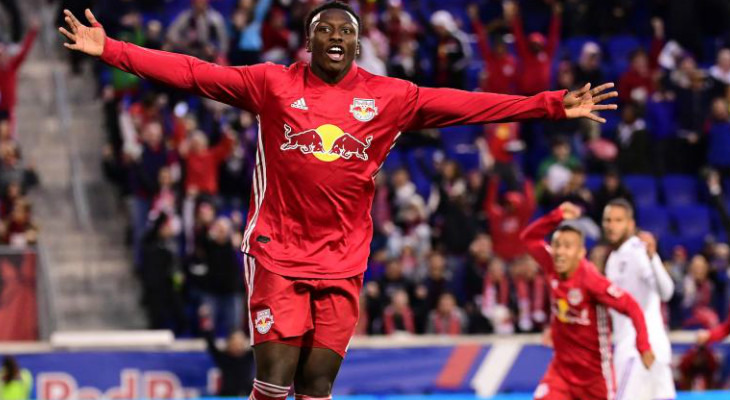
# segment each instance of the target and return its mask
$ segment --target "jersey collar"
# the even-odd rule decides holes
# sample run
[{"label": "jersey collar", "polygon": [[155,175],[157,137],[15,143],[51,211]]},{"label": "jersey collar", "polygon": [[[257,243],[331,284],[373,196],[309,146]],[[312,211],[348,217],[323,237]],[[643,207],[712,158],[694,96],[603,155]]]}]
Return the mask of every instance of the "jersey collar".
[{"label": "jersey collar", "polygon": [[333,84],[329,84],[324,81],[314,74],[311,68],[311,64],[307,63],[307,77],[308,85],[317,88],[345,88],[349,86],[357,77],[359,67],[354,60],[350,69],[343,79],[337,83]]}]

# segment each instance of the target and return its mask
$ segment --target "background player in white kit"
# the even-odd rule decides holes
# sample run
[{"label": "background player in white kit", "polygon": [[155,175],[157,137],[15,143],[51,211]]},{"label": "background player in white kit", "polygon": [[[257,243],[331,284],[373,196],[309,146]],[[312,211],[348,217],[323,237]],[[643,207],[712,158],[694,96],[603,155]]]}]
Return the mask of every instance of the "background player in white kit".
[{"label": "background player in white kit", "polygon": [[661,312],[661,302],[670,300],[674,291],[674,284],[656,252],[656,243],[651,235],[642,235],[647,243],[637,236],[636,226],[632,205],[624,199],[617,199],[608,203],[604,210],[602,223],[605,238],[613,248],[606,262],[605,273],[607,278],[620,288],[632,295],[643,310],[649,335],[649,341],[657,359],[649,371],[643,367],[640,356],[635,349],[635,330],[630,320],[618,313],[612,312],[613,330],[615,342],[614,353],[614,363],[617,381],[617,400],[674,400],[676,395],[671,367],[671,347],[664,324]]}]

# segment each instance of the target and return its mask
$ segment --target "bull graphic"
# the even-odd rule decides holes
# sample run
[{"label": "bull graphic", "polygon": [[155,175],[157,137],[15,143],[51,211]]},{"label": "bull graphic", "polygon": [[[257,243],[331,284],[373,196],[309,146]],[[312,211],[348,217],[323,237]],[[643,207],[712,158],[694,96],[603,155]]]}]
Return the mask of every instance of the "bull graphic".
[{"label": "bull graphic", "polygon": [[292,134],[292,129],[288,124],[284,124],[285,136],[288,141],[281,145],[281,150],[288,150],[299,149],[304,154],[310,154],[316,152],[324,152],[323,142],[322,139],[315,129],[311,129]]},{"label": "bull graphic", "polygon": [[372,136],[366,138],[364,143],[348,133],[345,133],[335,140],[329,153],[332,154],[336,154],[345,159],[350,159],[353,155],[364,161],[368,161],[368,156],[365,151],[371,146]]}]

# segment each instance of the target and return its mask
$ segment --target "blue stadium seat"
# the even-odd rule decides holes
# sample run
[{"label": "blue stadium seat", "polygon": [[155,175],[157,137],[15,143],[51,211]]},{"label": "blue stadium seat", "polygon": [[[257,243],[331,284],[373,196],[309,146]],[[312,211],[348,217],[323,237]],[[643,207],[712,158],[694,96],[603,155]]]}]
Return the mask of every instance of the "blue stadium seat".
[{"label": "blue stadium seat", "polygon": [[690,257],[702,251],[704,244],[704,240],[703,236],[681,237],[679,236],[669,235],[660,239],[658,243],[658,246],[660,254],[663,259],[671,259],[672,251],[676,246],[683,246],[687,251],[687,252]]},{"label": "blue stadium seat", "polygon": [[667,175],[661,178],[661,182],[663,197],[667,206],[676,206],[691,205],[697,203],[698,199],[698,188],[697,179],[690,175]]},{"label": "blue stadium seat", "polygon": [[646,206],[642,207],[638,207],[636,211],[636,215],[638,226],[640,229],[649,231],[659,238],[664,237],[670,234],[670,224],[669,215],[666,209],[660,206]]},{"label": "blue stadium seat", "polygon": [[566,39],[562,44],[562,51],[564,55],[568,55],[572,61],[576,62],[579,58],[583,47],[585,43],[590,42],[594,42],[599,43],[598,39],[588,36],[578,36]]},{"label": "blue stadium seat", "polygon": [[639,207],[648,206],[652,206],[657,204],[657,186],[656,181],[652,176],[644,175],[628,175],[624,177],[623,182],[633,195],[635,206]]},{"label": "blue stadium seat", "polygon": [[670,208],[670,214],[680,236],[685,237],[703,236],[711,232],[710,213],[708,207],[701,205],[689,205],[687,206],[677,206]]},{"label": "blue stadium seat", "polygon": [[630,56],[633,51],[641,47],[641,44],[635,35],[618,35],[609,39],[606,44],[608,55],[614,64],[623,64],[628,65]]},{"label": "blue stadium seat", "polygon": [[454,126],[442,128],[440,129],[441,139],[445,145],[450,146],[461,144],[474,144],[478,133],[482,130],[481,126],[463,126]]},{"label": "blue stadium seat", "polygon": [[603,176],[596,174],[591,174],[587,176],[585,186],[592,192],[594,192],[598,190],[601,186],[603,182]]}]

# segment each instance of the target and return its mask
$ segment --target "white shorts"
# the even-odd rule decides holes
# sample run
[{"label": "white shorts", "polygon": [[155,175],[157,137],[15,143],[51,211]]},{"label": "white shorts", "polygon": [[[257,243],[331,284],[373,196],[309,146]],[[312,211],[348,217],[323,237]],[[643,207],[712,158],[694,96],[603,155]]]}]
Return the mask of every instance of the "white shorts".
[{"label": "white shorts", "polygon": [[637,351],[617,351],[614,355],[614,364],[616,375],[616,383],[617,387],[616,400],[672,400],[676,399],[676,393],[671,365],[665,362],[655,361],[649,371],[645,368]]}]

